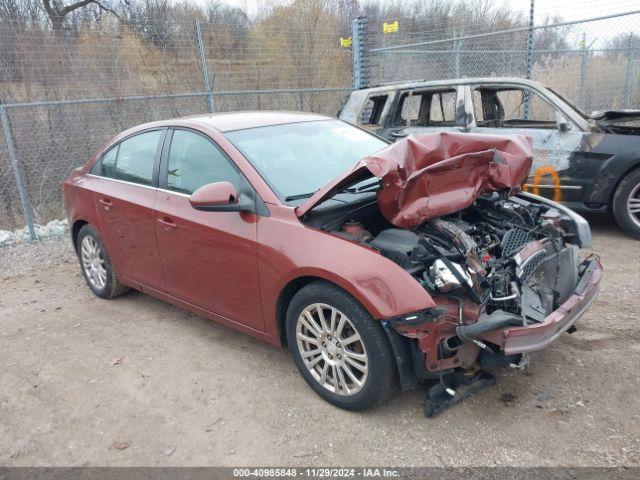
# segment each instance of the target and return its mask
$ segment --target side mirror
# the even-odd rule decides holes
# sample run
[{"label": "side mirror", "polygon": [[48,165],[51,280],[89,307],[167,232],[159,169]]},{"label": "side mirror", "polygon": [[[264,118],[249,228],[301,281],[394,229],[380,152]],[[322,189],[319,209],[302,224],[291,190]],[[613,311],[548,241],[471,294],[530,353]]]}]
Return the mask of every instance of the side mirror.
[{"label": "side mirror", "polygon": [[398,138],[403,138],[408,136],[408,133],[402,130],[398,130],[400,131],[392,131],[390,134],[391,137]]},{"label": "side mirror", "polygon": [[238,193],[235,187],[229,182],[224,181],[205,185],[199,188],[189,197],[189,201],[192,207],[199,210],[208,211],[228,211],[239,210],[233,207],[239,207],[238,198]]},{"label": "side mirror", "polygon": [[560,132],[567,132],[569,129],[568,120],[562,115],[558,117],[557,122],[557,127]]}]

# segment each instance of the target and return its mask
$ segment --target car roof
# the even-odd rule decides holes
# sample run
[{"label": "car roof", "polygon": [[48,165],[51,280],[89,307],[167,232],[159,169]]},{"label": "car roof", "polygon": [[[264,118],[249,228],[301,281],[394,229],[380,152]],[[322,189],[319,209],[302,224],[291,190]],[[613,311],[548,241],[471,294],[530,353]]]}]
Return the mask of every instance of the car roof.
[{"label": "car roof", "polygon": [[361,89],[359,91],[371,92],[408,89],[427,87],[446,86],[451,86],[482,83],[483,84],[518,84],[536,87],[544,87],[544,85],[538,82],[518,77],[478,77],[476,78],[464,78],[428,81],[424,80],[419,80],[389,83]]},{"label": "car roof", "polygon": [[197,115],[171,119],[138,126],[136,130],[142,129],[149,126],[178,126],[183,125],[185,121],[192,123],[198,123],[208,127],[212,127],[221,132],[228,132],[232,131],[260,127],[312,121],[325,120],[331,120],[331,117],[311,113],[299,112],[277,111],[241,111],[237,112],[231,112]]}]

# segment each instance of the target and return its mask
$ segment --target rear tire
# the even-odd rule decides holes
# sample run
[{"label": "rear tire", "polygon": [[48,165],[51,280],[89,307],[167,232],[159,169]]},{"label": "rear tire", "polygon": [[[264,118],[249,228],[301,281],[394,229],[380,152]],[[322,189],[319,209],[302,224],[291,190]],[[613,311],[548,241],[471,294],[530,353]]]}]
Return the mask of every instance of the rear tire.
[{"label": "rear tire", "polygon": [[629,234],[635,238],[640,239],[640,169],[637,169],[622,179],[615,192],[612,204],[613,213],[619,226]]},{"label": "rear tire", "polygon": [[381,403],[395,391],[395,366],[392,353],[381,325],[351,296],[339,288],[327,282],[317,281],[304,287],[293,297],[287,311],[286,322],[287,342],[297,368],[307,383],[317,394],[330,403],[344,409],[358,411],[373,407]]},{"label": "rear tire", "polygon": [[77,253],[83,275],[87,284],[94,294],[99,297],[105,299],[110,299],[121,295],[127,292],[130,288],[120,283],[118,279],[105,246],[101,238],[95,229],[90,225],[86,224],[79,231],[76,242]]}]

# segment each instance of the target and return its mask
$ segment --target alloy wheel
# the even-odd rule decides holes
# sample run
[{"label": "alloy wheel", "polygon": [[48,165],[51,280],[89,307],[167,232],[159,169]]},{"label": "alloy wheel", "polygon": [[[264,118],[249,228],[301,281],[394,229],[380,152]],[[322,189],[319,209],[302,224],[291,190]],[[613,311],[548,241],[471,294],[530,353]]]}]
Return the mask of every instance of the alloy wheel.
[{"label": "alloy wheel", "polygon": [[107,280],[107,275],[103,253],[97,241],[92,237],[88,235],[82,239],[81,246],[81,258],[84,271],[88,279],[92,286],[99,290],[105,287]]},{"label": "alloy wheel", "polygon": [[630,217],[640,228],[640,182],[632,190],[629,195],[627,202],[627,209]]},{"label": "alloy wheel", "polygon": [[317,382],[324,388],[336,394],[344,396],[352,396],[359,392],[364,386],[367,381],[369,361],[365,347],[359,333],[349,318],[336,308],[326,304],[314,303],[303,309],[298,318],[296,326],[296,337],[298,349],[305,366]]}]

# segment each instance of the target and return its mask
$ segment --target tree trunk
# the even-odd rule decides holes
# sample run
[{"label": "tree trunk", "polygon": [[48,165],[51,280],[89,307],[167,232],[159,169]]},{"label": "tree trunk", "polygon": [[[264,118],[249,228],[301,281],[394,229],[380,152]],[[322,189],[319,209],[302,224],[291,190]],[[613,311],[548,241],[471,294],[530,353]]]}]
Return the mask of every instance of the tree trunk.
[{"label": "tree trunk", "polygon": [[57,37],[59,37],[63,36],[64,32],[63,24],[64,18],[63,16],[59,15],[50,15],[49,17],[51,22],[54,33]]}]

